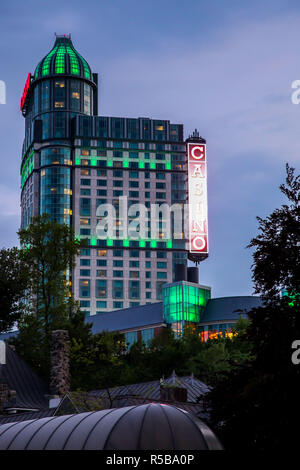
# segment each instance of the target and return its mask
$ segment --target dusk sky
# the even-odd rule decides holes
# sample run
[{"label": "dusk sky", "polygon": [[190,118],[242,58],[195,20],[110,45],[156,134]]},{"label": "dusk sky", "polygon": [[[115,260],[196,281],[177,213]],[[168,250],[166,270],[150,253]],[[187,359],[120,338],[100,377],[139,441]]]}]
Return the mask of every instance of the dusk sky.
[{"label": "dusk sky", "polygon": [[0,247],[11,247],[18,244],[17,232],[20,222],[20,172],[21,152],[24,135],[24,119],[19,110],[19,103],[27,75],[50,50],[55,42],[54,34],[71,33],[74,46],[99,76],[99,115],[167,119],[174,123],[183,123],[186,137],[196,128],[207,141],[208,175],[208,198],[210,257],[200,265],[200,283],[211,286],[213,297],[252,294],[251,267],[252,260],[251,251],[245,247],[257,233],[257,216],[265,217],[284,202],[278,187],[284,181],[286,161],[300,173],[300,105],[291,104],[292,82],[300,78],[300,1],[277,0],[248,2],[237,0],[218,1],[186,0],[130,0],[14,1],[0,3],[0,79],[6,83],[6,104],[0,104],[1,171],[0,176]]}]

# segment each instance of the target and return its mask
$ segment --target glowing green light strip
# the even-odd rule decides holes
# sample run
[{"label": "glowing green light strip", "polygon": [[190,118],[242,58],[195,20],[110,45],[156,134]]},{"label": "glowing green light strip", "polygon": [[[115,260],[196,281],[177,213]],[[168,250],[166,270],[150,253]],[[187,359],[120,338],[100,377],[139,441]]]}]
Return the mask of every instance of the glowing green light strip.
[{"label": "glowing green light strip", "polygon": [[[157,248],[157,243],[161,241],[162,240],[154,240],[148,239],[146,240],[135,240],[133,241],[138,241],[139,245],[139,248],[145,248],[146,246],[146,242],[150,242],[150,247],[153,248]],[[128,239],[118,239],[119,242],[123,242],[123,247],[127,247],[127,249],[130,245],[130,240]],[[108,247],[120,248],[114,245],[114,240],[112,239],[107,239],[106,242]],[[97,246],[97,240],[94,236],[90,241],[91,246]],[[172,249],[172,240],[168,240],[166,244],[167,244],[166,248]],[[201,305],[203,305],[202,298],[200,304]],[[84,236],[82,236],[82,238],[87,238]]]},{"label": "glowing green light strip", "polygon": [[64,46],[62,44],[58,49],[55,60],[55,73],[65,73],[65,55],[66,51]]},{"label": "glowing green light strip", "polygon": [[26,160],[25,164],[23,166],[21,173],[21,185],[23,188],[24,183],[27,179],[29,175],[32,171],[34,168],[34,160],[33,156],[34,152],[33,150]]},{"label": "glowing green light strip", "polygon": [[83,57],[76,51],[77,55],[81,58],[84,70],[84,74],[86,78],[90,79],[91,78],[90,73],[89,67],[87,63]]},{"label": "glowing green light strip", "polygon": [[37,79],[39,74],[39,69],[42,62],[42,59],[37,66],[35,72],[35,79]]},{"label": "glowing green light strip", "polygon": [[78,58],[74,51],[74,49],[67,45],[66,48],[68,54],[69,54],[70,61],[70,65],[71,71],[70,69],[71,74],[78,75],[80,74],[80,70]]},{"label": "glowing green light strip", "polygon": [[46,57],[46,58],[44,61],[42,69],[42,76],[49,75],[50,71],[50,64],[52,57],[56,52],[59,46],[58,45],[54,47]]}]

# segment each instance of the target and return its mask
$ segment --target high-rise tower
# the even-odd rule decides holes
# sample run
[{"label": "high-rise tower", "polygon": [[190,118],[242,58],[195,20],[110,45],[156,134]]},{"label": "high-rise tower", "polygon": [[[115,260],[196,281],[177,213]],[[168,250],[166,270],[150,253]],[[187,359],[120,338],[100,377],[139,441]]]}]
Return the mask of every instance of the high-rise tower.
[{"label": "high-rise tower", "polygon": [[72,212],[72,128],[71,123],[74,116],[81,115],[90,116],[97,113],[97,75],[91,73],[90,67],[74,48],[70,37],[62,36],[57,36],[54,46],[50,52],[42,59],[36,68],[34,75],[28,77],[27,94],[23,95],[21,102],[21,107],[25,120],[25,137],[23,147],[23,156],[21,168],[22,201],[22,228],[28,224],[31,216],[40,214],[44,212],[49,213],[57,222],[70,224]]},{"label": "high-rise tower", "polygon": [[77,236],[88,239],[88,247],[82,250],[72,277],[72,288],[83,309],[90,314],[162,300],[162,285],[174,281],[174,266],[178,263],[186,265],[188,250],[183,228],[177,227],[176,237],[167,233],[165,219],[160,217],[155,223],[159,229],[154,238],[148,221],[144,238],[135,239],[124,229],[123,220],[118,220],[113,236],[106,239],[97,238],[96,226],[100,219],[97,210],[102,204],[112,204],[118,217],[120,213],[120,198],[125,198],[129,214],[128,221],[134,218],[128,209],[140,202],[150,211],[152,203],[183,206],[187,198],[187,145],[183,139],[183,124],[172,124],[167,120],[98,116],[98,79],[86,61],[75,49],[69,36],[57,36],[53,49],[40,61],[33,75],[29,74],[21,101],[21,109],[25,119],[25,137],[23,147],[21,169],[21,185],[22,227],[27,227],[31,217],[46,212],[59,223],[72,224]]}]

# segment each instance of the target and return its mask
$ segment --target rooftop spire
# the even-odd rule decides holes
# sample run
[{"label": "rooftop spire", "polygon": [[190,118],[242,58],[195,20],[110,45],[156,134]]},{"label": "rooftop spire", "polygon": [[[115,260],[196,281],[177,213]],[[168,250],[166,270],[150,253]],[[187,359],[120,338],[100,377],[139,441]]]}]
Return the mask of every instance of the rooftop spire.
[{"label": "rooftop spire", "polygon": [[56,32],[54,33],[56,38],[64,38],[71,39],[71,33],[68,34],[58,35]]}]

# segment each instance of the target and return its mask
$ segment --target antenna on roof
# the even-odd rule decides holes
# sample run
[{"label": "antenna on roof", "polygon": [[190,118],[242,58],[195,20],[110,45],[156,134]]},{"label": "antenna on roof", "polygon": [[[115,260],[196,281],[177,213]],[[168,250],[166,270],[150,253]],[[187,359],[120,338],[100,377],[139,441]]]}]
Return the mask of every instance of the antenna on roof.
[{"label": "antenna on roof", "polygon": [[55,32],[55,34],[54,32],[56,38],[64,38],[71,39],[71,33],[67,34],[60,34],[60,35]]}]

